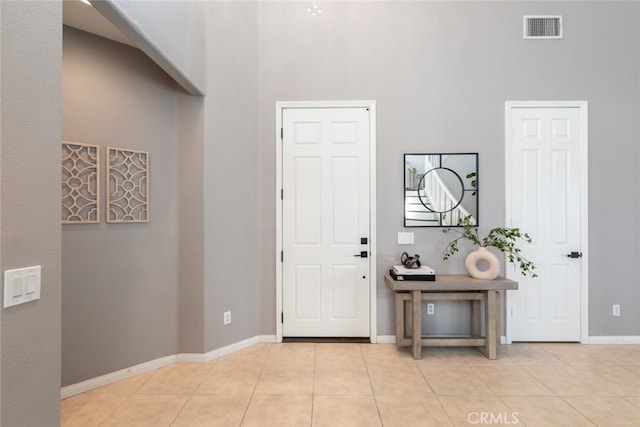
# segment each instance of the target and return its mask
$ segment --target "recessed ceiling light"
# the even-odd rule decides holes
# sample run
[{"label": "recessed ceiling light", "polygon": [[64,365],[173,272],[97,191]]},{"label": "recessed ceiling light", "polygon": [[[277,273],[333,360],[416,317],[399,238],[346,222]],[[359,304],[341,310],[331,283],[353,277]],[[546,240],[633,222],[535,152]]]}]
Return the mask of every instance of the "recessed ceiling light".
[{"label": "recessed ceiling light", "polygon": [[307,10],[313,17],[322,13],[322,10],[318,5],[316,1],[317,0],[313,0],[311,7],[310,6]]},{"label": "recessed ceiling light", "polygon": [[81,0],[81,2],[90,6],[92,6],[89,0]]}]

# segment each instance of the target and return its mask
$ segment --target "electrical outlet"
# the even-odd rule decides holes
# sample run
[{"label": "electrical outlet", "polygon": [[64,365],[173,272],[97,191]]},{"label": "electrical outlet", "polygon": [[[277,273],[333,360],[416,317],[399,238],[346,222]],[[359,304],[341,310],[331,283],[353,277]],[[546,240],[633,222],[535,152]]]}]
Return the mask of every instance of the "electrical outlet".
[{"label": "electrical outlet", "polygon": [[614,304],[613,307],[613,316],[615,316],[616,317],[621,316],[621,306],[618,304]]},{"label": "electrical outlet", "polygon": [[228,311],[224,312],[224,325],[227,325],[231,323],[231,311]]},{"label": "electrical outlet", "polygon": [[434,315],[435,313],[435,307],[434,303],[428,303],[427,306],[427,314],[430,315]]}]

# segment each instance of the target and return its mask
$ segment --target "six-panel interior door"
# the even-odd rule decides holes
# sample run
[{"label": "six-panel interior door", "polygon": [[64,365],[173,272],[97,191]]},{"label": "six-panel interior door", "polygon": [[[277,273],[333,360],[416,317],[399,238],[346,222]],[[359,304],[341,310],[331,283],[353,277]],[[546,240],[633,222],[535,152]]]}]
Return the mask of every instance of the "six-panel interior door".
[{"label": "six-panel interior door", "polygon": [[512,226],[519,227],[533,238],[533,244],[522,244],[523,255],[536,263],[538,278],[525,278],[509,265],[506,270],[509,277],[519,282],[519,290],[507,292],[507,312],[510,341],[580,341],[580,322],[581,258],[572,258],[568,256],[571,252],[580,252],[581,240],[581,182],[581,128],[579,108],[513,108],[511,116],[511,202]]},{"label": "six-panel interior door", "polygon": [[368,337],[370,330],[370,268],[369,255],[369,111],[365,108],[284,108],[283,113],[283,201],[283,337]]}]

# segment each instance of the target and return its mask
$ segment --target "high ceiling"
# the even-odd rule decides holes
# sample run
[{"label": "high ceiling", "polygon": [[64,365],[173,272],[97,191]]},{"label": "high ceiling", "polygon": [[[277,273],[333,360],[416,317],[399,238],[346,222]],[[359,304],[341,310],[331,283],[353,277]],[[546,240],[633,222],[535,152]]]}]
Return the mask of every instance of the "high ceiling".
[{"label": "high ceiling", "polygon": [[63,24],[72,27],[106,38],[135,47],[135,45],[130,41],[112,24],[95,9],[91,6],[79,0],[64,0],[63,5]]}]

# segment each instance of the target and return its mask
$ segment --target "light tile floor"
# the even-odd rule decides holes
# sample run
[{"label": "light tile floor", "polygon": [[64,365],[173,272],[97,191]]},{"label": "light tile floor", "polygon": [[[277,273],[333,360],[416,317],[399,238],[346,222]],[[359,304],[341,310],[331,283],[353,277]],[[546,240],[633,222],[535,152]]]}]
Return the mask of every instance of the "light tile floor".
[{"label": "light tile floor", "polygon": [[63,427],[116,426],[136,427],[185,426],[422,426],[503,425],[514,426],[609,426],[613,427],[640,426],[640,345],[516,344],[500,347],[497,360],[490,361],[473,348],[425,348],[422,360],[414,361],[407,350],[384,344],[333,344],[287,343],[283,344],[259,344],[208,363],[183,363],[169,366],[65,399],[62,403],[62,423]]}]

